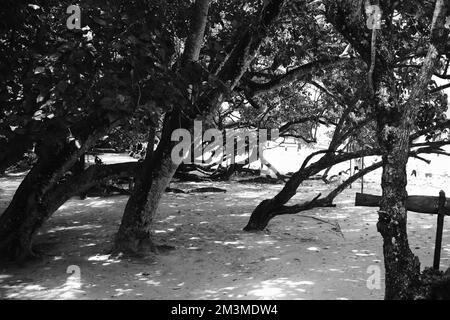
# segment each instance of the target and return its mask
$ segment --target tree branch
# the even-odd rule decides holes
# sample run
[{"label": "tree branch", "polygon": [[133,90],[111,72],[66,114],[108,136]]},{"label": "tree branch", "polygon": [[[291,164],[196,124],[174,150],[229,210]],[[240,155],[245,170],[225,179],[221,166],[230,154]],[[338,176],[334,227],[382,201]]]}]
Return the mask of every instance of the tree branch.
[{"label": "tree branch", "polygon": [[342,58],[338,56],[332,56],[334,57],[329,57],[302,65],[287,72],[286,74],[278,76],[268,82],[264,83],[258,83],[250,80],[246,80],[245,83],[248,89],[248,94],[251,96],[255,96],[271,91],[278,89],[295,81],[306,81],[311,78],[313,74],[320,70],[321,71],[327,68],[334,67],[338,66],[355,58]]}]

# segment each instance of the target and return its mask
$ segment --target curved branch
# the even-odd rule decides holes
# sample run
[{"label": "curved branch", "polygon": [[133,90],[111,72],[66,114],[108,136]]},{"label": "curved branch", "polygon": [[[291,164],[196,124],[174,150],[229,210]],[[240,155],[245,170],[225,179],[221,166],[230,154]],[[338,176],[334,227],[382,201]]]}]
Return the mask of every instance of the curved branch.
[{"label": "curved branch", "polygon": [[306,64],[293,69],[289,71],[283,75],[277,76],[273,79],[265,83],[258,83],[250,80],[246,80],[245,84],[248,88],[248,94],[251,96],[255,96],[271,91],[278,89],[295,81],[306,81],[311,78],[317,71],[332,67],[336,67],[355,58],[345,58],[337,56],[328,57],[315,61]]}]

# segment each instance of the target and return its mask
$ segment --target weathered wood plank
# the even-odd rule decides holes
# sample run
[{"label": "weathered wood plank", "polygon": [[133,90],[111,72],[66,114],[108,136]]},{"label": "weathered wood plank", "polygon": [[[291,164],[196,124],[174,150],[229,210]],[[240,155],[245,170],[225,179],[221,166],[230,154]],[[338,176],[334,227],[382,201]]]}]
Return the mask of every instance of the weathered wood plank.
[{"label": "weathered wood plank", "polygon": [[436,233],[435,246],[434,258],[433,263],[433,267],[435,270],[439,270],[442,244],[442,238],[444,223],[444,219],[446,199],[445,192],[441,190],[439,194],[439,203],[437,223]]},{"label": "weathered wood plank", "polygon": [[[439,197],[433,196],[428,196],[412,195],[408,196],[406,206],[408,211],[431,214],[437,214],[439,202]],[[378,207],[382,196],[376,196],[376,195],[356,193],[355,202],[355,206]],[[450,202],[446,202],[444,209],[445,215],[450,215]]]}]

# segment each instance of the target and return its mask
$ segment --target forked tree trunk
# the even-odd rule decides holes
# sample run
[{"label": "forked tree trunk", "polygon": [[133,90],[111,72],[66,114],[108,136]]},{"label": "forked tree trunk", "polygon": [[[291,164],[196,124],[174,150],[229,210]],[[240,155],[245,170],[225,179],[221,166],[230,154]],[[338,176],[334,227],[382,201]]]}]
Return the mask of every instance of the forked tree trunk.
[{"label": "forked tree trunk", "polygon": [[24,179],[15,193],[12,200],[7,208],[0,218],[0,251],[4,257],[9,257],[13,259],[22,260],[33,255],[31,244],[33,236],[46,218],[47,214],[46,206],[44,202],[45,193],[62,177],[60,169],[67,161],[70,168],[75,162],[76,158],[70,164],[70,158],[66,158],[68,154],[72,153],[74,147],[66,143],[64,138],[65,134],[64,129],[59,122],[55,122],[50,128],[52,130],[51,135],[44,137],[35,148],[39,159]]},{"label": "forked tree trunk", "polygon": [[[286,205],[297,192],[297,190],[303,181],[329,167],[348,160],[359,157],[378,154],[378,150],[372,149],[367,150],[361,150],[353,153],[336,155],[333,153],[327,153],[314,163],[303,167],[291,176],[281,191],[273,198],[263,200],[253,211],[247,224],[244,228],[244,231],[261,231],[266,228],[270,220],[276,216],[288,213],[291,214],[317,207],[331,206],[334,198],[346,188],[336,188],[328,197],[307,202],[302,205],[287,207]],[[367,170],[360,171],[357,175],[354,175],[350,181],[356,180],[363,175],[373,169],[368,167]],[[346,187],[346,184],[341,185]]]},{"label": "forked tree trunk", "polygon": [[[155,152],[153,152],[154,138],[154,128],[150,128],[149,139],[146,157],[144,161],[142,171],[135,179],[136,183],[132,193],[127,203],[119,230],[116,236],[113,252],[131,255],[144,255],[149,252],[155,252],[156,248],[151,239],[151,230],[152,222],[159,204],[160,199],[178,167],[172,160],[171,153],[174,144],[171,140],[172,131],[179,128],[189,128],[187,121],[182,115],[180,109],[184,106],[176,106],[174,111],[166,113],[163,126],[163,130],[160,142]],[[190,64],[198,61],[203,40],[209,10],[210,0],[196,0],[194,8],[194,14],[191,20],[190,33],[185,45],[185,49],[181,61],[182,68],[188,67]]]},{"label": "forked tree trunk", "polygon": [[290,206],[280,205],[281,204],[275,205],[276,203],[274,199],[267,199],[261,202],[253,212],[246,227],[245,226],[244,231],[263,231],[267,226],[271,219],[279,215],[289,214],[293,214],[319,207],[334,207],[333,202],[336,197],[343,191],[358,179],[371,172],[381,167],[381,162],[372,165],[360,171],[346,180],[329,193],[326,197],[320,197],[321,193],[313,199],[304,203]]},{"label": "forked tree trunk", "polygon": [[44,179],[48,179],[48,173],[54,173],[51,171],[44,171],[43,165],[39,164],[33,168],[23,181],[16,192],[9,206],[0,217],[0,260],[9,260],[21,262],[40,255],[33,250],[33,240],[35,235],[46,221],[68,200],[72,197],[81,193],[85,192],[94,186],[105,182],[110,179],[128,177],[134,174],[138,167],[138,163],[132,162],[130,163],[122,163],[110,165],[95,165],[62,182],[56,183],[51,185],[43,183]]},{"label": "forked tree trunk", "polygon": [[[50,125],[47,133],[41,138],[36,146],[37,162],[24,179],[16,191],[10,204],[0,217],[0,259],[21,261],[35,256],[32,247],[32,241],[34,236],[43,224],[66,200],[92,182],[88,179],[75,180],[85,172],[81,172],[70,179],[65,174],[74,168],[78,160],[95,141],[104,134],[108,126],[103,122],[96,122],[98,127],[90,127],[91,121],[97,121],[96,117],[86,119],[77,124],[74,132],[79,133],[79,137],[84,143],[80,150],[73,144],[66,141],[66,128],[57,121]],[[70,188],[71,182],[76,188]],[[92,168],[89,173],[93,172]]]},{"label": "forked tree trunk", "polygon": [[[173,148],[176,144],[171,141],[172,132],[176,129],[185,129],[190,131],[193,127],[193,120],[199,117],[208,117],[221,102],[226,91],[233,90],[258,52],[262,42],[267,36],[269,28],[280,13],[285,1],[281,0],[270,0],[265,3],[260,20],[256,26],[256,30],[249,30],[243,35],[230,54],[217,76],[224,83],[228,83],[229,87],[220,87],[200,94],[198,101],[192,101],[176,107],[171,113],[166,114],[161,140],[154,154],[150,157],[146,157],[140,177],[127,204],[121,224],[115,242],[114,252],[135,255],[144,255],[149,251],[155,251],[156,248],[151,239],[151,232],[152,222],[164,191],[172,178],[178,166],[172,162],[171,153]],[[209,0],[197,0],[194,13],[191,22],[191,32],[186,44],[186,49],[183,54],[181,68],[190,68],[189,64],[194,64],[198,61],[204,36],[204,32],[208,16]],[[196,107],[184,108],[190,104]],[[188,84],[192,79],[186,79]]]},{"label": "forked tree trunk", "polygon": [[42,143],[40,147],[40,156],[38,161],[26,176],[15,193],[12,200],[7,208],[0,217],[0,251],[3,256],[15,260],[23,260],[34,255],[32,248],[32,239],[35,234],[49,215],[48,206],[45,200],[46,194],[59,180],[56,176],[61,165],[71,160],[65,158],[70,149],[69,145],[49,143],[49,144]]}]

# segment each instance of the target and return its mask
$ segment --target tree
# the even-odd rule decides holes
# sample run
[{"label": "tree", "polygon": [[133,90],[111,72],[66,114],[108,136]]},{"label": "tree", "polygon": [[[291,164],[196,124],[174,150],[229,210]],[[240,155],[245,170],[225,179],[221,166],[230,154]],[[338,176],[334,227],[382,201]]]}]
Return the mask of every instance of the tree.
[{"label": "tree", "polygon": [[[448,29],[444,29],[445,19],[448,15],[448,4],[438,0],[434,8],[428,3],[409,3],[382,1],[375,4],[381,7],[383,13],[385,28],[371,32],[365,27],[369,17],[365,13],[364,1],[325,1],[325,17],[338,31],[366,64],[367,76],[365,83],[367,90],[361,97],[365,100],[368,112],[376,121],[377,144],[382,158],[383,173],[382,184],[383,194],[379,216],[378,229],[383,237],[386,272],[386,299],[402,299],[437,296],[428,278],[429,273],[420,274],[419,262],[409,248],[406,230],[406,210],[405,206],[406,192],[406,164],[409,156],[417,156],[422,152],[433,152],[447,154],[438,147],[448,144],[448,140],[433,142],[430,138],[436,134],[433,130],[447,128],[448,122],[442,116],[442,111],[446,109],[447,101],[432,98],[433,94],[449,86],[436,87],[431,78],[434,75],[445,77],[448,61]],[[296,212],[324,204],[317,198],[302,205],[285,206],[286,202],[291,198],[302,181],[310,174],[326,168],[329,164],[323,162],[341,158],[341,153],[335,154],[340,150],[330,148],[321,152],[325,155],[318,161],[308,166],[304,163],[299,171],[294,174],[280,193],[271,199],[265,200],[254,210],[246,230],[261,230],[274,215]],[[422,10],[415,16],[420,19],[412,21],[407,15],[417,11],[417,5]],[[427,142],[417,144],[413,141],[423,134],[427,136]],[[422,61],[422,65],[416,66],[412,62]],[[414,23],[414,29],[408,25]],[[417,34],[410,34],[419,30]]]},{"label": "tree", "polygon": [[[407,177],[406,169],[411,143],[410,135],[414,127],[422,101],[427,98],[427,91],[432,75],[440,68],[438,63],[444,53],[448,55],[448,29],[444,28],[446,16],[448,16],[448,3],[440,0],[436,0],[434,9],[427,3],[421,3],[414,1],[410,3],[384,1],[374,2],[382,9],[385,26],[379,30],[374,28],[371,33],[365,26],[367,20],[362,1],[344,1],[326,1],[326,15],[328,19],[360,55],[368,67],[368,96],[377,119],[377,136],[383,158],[383,171],[381,185],[383,191],[377,227],[383,238],[383,248],[386,272],[386,299],[407,299],[416,298],[424,294],[421,280],[419,259],[409,249],[406,227],[407,215],[405,206]],[[422,60],[422,65],[418,73],[408,76],[395,64],[410,60],[412,45],[400,45],[406,38],[411,36],[416,44],[423,49],[412,52],[414,58]],[[424,38],[411,34],[407,16],[411,11],[415,12],[417,7],[422,9],[423,15],[419,17],[419,25],[422,29]],[[399,88],[409,87],[409,91],[405,96]],[[400,19],[393,18],[396,14],[400,14]],[[430,25],[429,35],[424,34]],[[401,80],[397,81],[398,75]]]},{"label": "tree", "polygon": [[154,152],[148,152],[144,161],[141,175],[142,179],[138,182],[127,204],[115,243],[115,251],[127,254],[140,254],[156,250],[151,238],[152,220],[156,212],[161,196],[176,170],[178,165],[171,160],[171,152],[174,144],[171,140],[171,135],[174,130],[180,128],[193,129],[193,120],[197,118],[208,118],[223,100],[225,95],[235,89],[246,70],[257,54],[263,41],[269,33],[273,24],[279,16],[285,1],[279,0],[265,1],[263,8],[248,6],[245,11],[253,12],[260,9],[260,15],[251,25],[240,31],[241,37],[233,36],[239,39],[222,61],[213,61],[220,66],[211,63],[210,67],[215,72],[208,72],[208,69],[202,66],[200,58],[210,5],[210,0],[197,0],[190,23],[190,31],[185,44],[185,49],[177,67],[178,73],[186,94],[180,98],[165,115],[161,138],[157,148]]},{"label": "tree", "polygon": [[[306,80],[304,85],[309,91],[313,88],[323,93],[317,104],[320,108],[312,106],[310,111],[303,117],[289,111],[282,114],[287,122],[280,128],[289,127],[293,123],[304,127],[304,120],[314,123],[334,127],[328,148],[323,150],[318,150],[309,155],[296,173],[290,178],[283,189],[273,198],[265,200],[255,208],[244,230],[249,231],[259,231],[265,229],[270,220],[276,216],[284,214],[292,214],[322,206],[331,206],[334,199],[349,183],[345,182],[327,195],[320,199],[321,195],[302,204],[286,205],[295,194],[302,182],[321,172],[325,175],[330,168],[339,163],[369,155],[381,155],[382,151],[376,138],[376,118],[366,97],[367,80],[367,72],[364,62],[357,57],[353,57],[346,63],[341,63],[332,70],[327,70],[326,77],[313,77]],[[438,95],[433,99],[422,101],[420,107],[420,116],[415,122],[416,131],[410,137],[411,142],[419,138],[426,138],[426,143],[410,145],[409,157],[418,157],[422,153],[442,153],[439,147],[448,144],[447,140],[434,143],[431,138],[436,136],[449,125],[444,116],[447,106],[446,96]],[[348,150],[349,144],[358,145],[356,150]],[[342,42],[341,50],[347,47],[348,43]],[[288,82],[286,86],[296,88]],[[355,181],[354,177],[349,177],[349,181]],[[308,114],[316,115],[309,119]],[[299,98],[294,96],[294,101]],[[360,171],[358,177],[362,176]]]},{"label": "tree", "polygon": [[[164,78],[168,70],[162,68],[174,53],[169,30],[161,28],[159,19],[163,20],[167,15],[158,11],[162,6],[155,2],[139,1],[117,2],[115,6],[107,6],[99,0],[83,7],[83,30],[67,30],[66,25],[66,14],[67,2],[42,2],[31,6],[21,1],[11,2],[6,6],[8,18],[4,20],[0,40],[12,50],[2,51],[6,60],[24,62],[18,69],[14,64],[3,74],[7,89],[3,91],[1,128],[5,132],[2,144],[7,151],[17,144],[17,152],[8,154],[1,160],[4,168],[21,156],[34,143],[37,160],[17,190],[10,204],[0,218],[0,257],[21,260],[33,257],[32,240],[37,231],[58,207],[72,196],[112,177],[133,175],[136,165],[95,166],[79,170],[78,160],[103,137],[114,129],[129,122],[132,115],[142,117],[143,122],[156,111],[155,102],[162,96],[155,88],[159,88],[158,81]],[[29,16],[36,24],[28,23]]]},{"label": "tree", "polygon": [[[170,180],[177,167],[170,158],[170,151],[174,144],[169,141],[170,132],[178,128],[192,129],[192,120],[202,115],[211,116],[224,97],[224,93],[236,97],[236,93],[243,93],[246,101],[254,108],[256,104],[252,97],[281,88],[296,81],[312,82],[311,76],[333,65],[339,65],[349,60],[341,57],[342,47],[333,46],[334,56],[318,56],[316,61],[305,63],[301,61],[301,65],[281,74],[276,69],[284,63],[288,67],[286,62],[279,63],[287,57],[283,55],[264,54],[264,45],[260,43],[263,38],[259,33],[254,40],[249,33],[250,27],[230,51],[227,59],[216,64],[200,66],[202,59],[211,60],[206,52],[197,63],[188,67],[182,65],[178,67],[188,90],[187,99],[181,99],[166,116],[160,143],[154,153],[148,156],[141,175],[146,180],[145,187],[136,190],[127,206],[116,240],[116,252],[142,253],[149,249],[153,251],[155,247],[151,240],[151,226],[162,192]],[[294,194],[303,180],[337,163],[366,155],[381,154],[381,148],[368,148],[352,153],[344,153],[339,147],[351,137],[357,134],[362,127],[375,118],[367,111],[371,105],[365,101],[358,101],[364,93],[358,92],[357,98],[339,101],[342,113],[329,149],[311,155],[303,165],[300,171],[294,174],[280,193],[271,200],[264,201],[255,211],[246,230],[259,229],[264,228],[274,211],[278,214],[311,207],[320,203],[331,204],[332,198],[326,197],[327,202],[316,199],[304,206],[285,207],[285,205]],[[201,18],[205,19],[206,3],[198,3],[192,21],[194,26]],[[201,80],[194,81],[189,69],[197,67],[196,74],[204,76],[203,87],[198,84]],[[271,5],[277,2],[269,2],[263,9],[262,14],[273,14]],[[309,165],[311,158],[321,154],[325,155],[318,161]],[[300,16],[308,10],[301,6],[295,13]],[[254,49],[251,55],[243,56],[247,47]],[[273,31],[275,35],[284,22],[282,18],[277,28]],[[266,82],[255,81],[254,77],[265,78]],[[367,117],[358,118],[357,114],[366,112]],[[329,95],[334,95],[319,84],[320,89],[325,91]],[[410,155],[417,155],[420,151],[412,150]],[[215,71],[213,80],[209,70]],[[211,48],[206,38],[205,47]],[[254,24],[253,28],[258,28],[259,21]],[[263,70],[258,69],[260,65],[264,66]],[[259,220],[263,223],[251,223]],[[228,81],[229,87],[223,86]],[[263,35],[268,36],[265,29]],[[329,195],[337,195],[335,191]],[[272,60],[277,62],[265,63]],[[357,91],[364,91],[360,87]],[[192,38],[199,39],[198,35]]]}]

